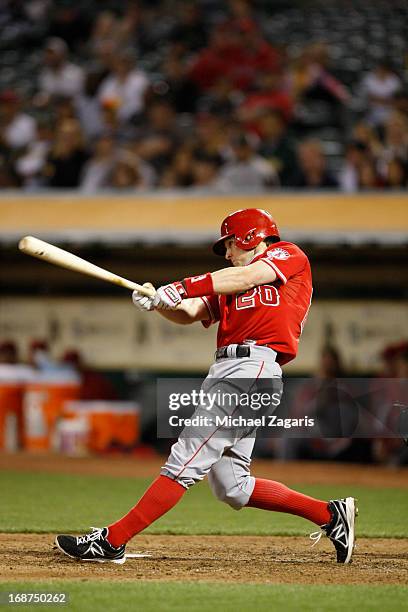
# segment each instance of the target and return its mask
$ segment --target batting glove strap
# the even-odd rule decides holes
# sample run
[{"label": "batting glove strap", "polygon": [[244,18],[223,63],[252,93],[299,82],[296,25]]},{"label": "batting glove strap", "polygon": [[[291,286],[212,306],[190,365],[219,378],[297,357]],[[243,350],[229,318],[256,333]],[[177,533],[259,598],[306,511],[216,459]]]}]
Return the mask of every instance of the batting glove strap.
[{"label": "batting glove strap", "polygon": [[214,294],[214,290],[212,276],[209,272],[208,273],[201,275],[185,278],[182,282],[182,284],[185,289],[185,297],[190,298],[206,296],[210,296]]},{"label": "batting glove strap", "polygon": [[176,282],[163,286],[158,289],[154,298],[153,303],[154,307],[161,309],[172,309],[177,307],[180,303],[185,296],[186,298],[186,292],[183,285],[180,281],[176,281]]}]

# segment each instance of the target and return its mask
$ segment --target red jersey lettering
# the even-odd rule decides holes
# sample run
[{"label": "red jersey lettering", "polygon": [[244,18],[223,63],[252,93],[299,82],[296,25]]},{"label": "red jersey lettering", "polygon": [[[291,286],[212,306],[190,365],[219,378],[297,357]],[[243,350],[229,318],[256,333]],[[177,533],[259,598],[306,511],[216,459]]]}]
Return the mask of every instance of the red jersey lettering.
[{"label": "red jersey lettering", "polygon": [[202,298],[208,310],[209,319],[202,324],[206,327],[218,321],[217,347],[233,344],[253,343],[270,347],[278,353],[278,362],[282,365],[294,359],[297,353],[299,339],[309,310],[312,297],[312,279],[310,265],[306,255],[297,245],[282,241],[270,246],[250,262],[262,261],[274,270],[277,276],[273,283],[259,286],[237,295],[215,295]]}]

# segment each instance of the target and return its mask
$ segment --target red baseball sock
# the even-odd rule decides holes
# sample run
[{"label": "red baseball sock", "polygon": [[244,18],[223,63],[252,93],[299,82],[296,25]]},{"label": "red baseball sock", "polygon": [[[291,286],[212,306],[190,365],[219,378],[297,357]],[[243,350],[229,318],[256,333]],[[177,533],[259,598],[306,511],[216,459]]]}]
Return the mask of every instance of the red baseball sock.
[{"label": "red baseball sock", "polygon": [[300,516],[309,520],[320,526],[331,521],[331,514],[328,508],[327,502],[318,500],[292,490],[280,483],[275,481],[257,478],[255,481],[255,486],[247,506],[273,511],[284,512]]},{"label": "red baseball sock", "polygon": [[135,535],[141,531],[168,511],[180,500],[186,489],[177,482],[166,476],[160,475],[150,486],[136,505],[122,518],[108,527],[109,531],[108,538],[109,543],[114,547],[118,547],[126,543]]}]

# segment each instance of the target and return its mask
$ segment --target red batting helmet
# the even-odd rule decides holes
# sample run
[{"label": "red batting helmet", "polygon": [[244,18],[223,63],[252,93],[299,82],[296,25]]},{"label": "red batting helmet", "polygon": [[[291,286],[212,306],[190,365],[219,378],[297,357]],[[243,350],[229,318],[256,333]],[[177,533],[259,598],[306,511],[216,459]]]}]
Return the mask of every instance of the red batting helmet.
[{"label": "red batting helmet", "polygon": [[269,213],[261,209],[252,208],[239,210],[229,215],[222,221],[220,233],[222,237],[213,245],[213,251],[218,255],[225,255],[226,251],[224,243],[226,239],[234,236],[238,247],[244,250],[252,250],[264,239],[271,236],[279,237],[279,232],[276,223]]}]

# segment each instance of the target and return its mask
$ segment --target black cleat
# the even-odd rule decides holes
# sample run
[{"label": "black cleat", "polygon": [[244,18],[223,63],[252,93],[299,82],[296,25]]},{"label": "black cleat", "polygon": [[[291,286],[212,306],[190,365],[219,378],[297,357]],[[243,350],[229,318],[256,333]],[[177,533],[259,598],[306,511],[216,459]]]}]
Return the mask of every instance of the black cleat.
[{"label": "black cleat", "polygon": [[122,564],[126,562],[125,545],[115,548],[107,541],[108,532],[108,528],[92,528],[92,532],[83,536],[57,535],[55,541],[57,548],[66,555],[72,558],[83,561],[92,561],[101,563],[108,562],[112,562],[118,564]]},{"label": "black cleat", "polygon": [[358,510],[356,506],[356,500],[351,497],[342,499],[329,501],[328,508],[332,515],[331,521],[327,524],[321,527],[321,531],[311,534],[311,539],[315,540],[315,545],[319,541],[323,533],[332,541],[335,547],[337,556],[337,563],[350,564],[355,544],[355,518],[358,514]]}]

